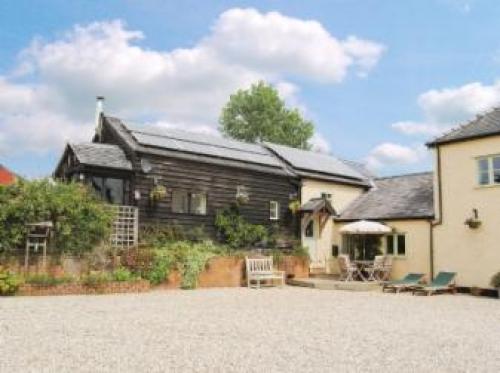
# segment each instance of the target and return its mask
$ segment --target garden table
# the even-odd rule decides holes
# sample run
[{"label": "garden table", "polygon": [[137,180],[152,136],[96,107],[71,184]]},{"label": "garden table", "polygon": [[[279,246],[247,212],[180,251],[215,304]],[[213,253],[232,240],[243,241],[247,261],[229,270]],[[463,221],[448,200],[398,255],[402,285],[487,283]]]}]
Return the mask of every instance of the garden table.
[{"label": "garden table", "polygon": [[371,260],[354,260],[353,262],[356,264],[359,270],[361,280],[364,282],[367,282],[368,280],[363,274],[365,267],[372,265],[373,265],[373,261]]}]

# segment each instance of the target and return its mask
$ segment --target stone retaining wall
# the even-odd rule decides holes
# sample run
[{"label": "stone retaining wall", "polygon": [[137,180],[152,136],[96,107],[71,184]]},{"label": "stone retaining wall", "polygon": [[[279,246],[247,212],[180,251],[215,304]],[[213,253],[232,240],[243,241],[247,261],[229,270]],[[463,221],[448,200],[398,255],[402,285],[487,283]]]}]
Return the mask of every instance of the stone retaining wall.
[{"label": "stone retaining wall", "polygon": [[149,281],[143,280],[138,281],[122,282],[112,282],[100,284],[93,286],[89,286],[79,283],[68,283],[49,286],[51,285],[23,284],[19,289],[16,295],[38,296],[57,295],[92,294],[130,293],[139,293],[149,291],[151,287]]}]

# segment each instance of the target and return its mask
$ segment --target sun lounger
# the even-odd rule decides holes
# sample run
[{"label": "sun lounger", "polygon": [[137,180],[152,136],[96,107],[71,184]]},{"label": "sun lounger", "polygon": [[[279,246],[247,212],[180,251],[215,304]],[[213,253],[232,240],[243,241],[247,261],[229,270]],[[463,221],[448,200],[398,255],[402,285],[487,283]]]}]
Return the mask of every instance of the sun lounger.
[{"label": "sun lounger", "polygon": [[454,280],[456,276],[456,272],[439,272],[433,281],[428,285],[418,286],[412,289],[414,295],[420,293],[427,294],[425,295],[430,295],[441,292],[450,292],[455,293],[456,291]]},{"label": "sun lounger", "polygon": [[390,281],[384,282],[382,289],[384,293],[387,290],[394,290],[394,292],[398,293],[403,290],[408,290],[414,287],[419,285],[420,282],[424,276],[424,274],[418,273],[408,273],[404,278],[400,280]]}]

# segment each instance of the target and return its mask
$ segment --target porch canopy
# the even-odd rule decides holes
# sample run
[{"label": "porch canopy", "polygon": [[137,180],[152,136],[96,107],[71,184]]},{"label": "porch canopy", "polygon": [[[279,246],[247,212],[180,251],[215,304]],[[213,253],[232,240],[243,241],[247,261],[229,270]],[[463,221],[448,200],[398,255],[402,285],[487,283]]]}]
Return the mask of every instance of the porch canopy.
[{"label": "porch canopy", "polygon": [[392,229],[386,225],[376,222],[365,220],[361,220],[346,225],[341,228],[339,232],[346,234],[378,234],[376,235],[391,233]]},{"label": "porch canopy", "polygon": [[327,222],[330,217],[336,215],[336,213],[333,207],[329,201],[325,198],[313,198],[308,201],[301,206],[299,211],[303,214],[302,225],[302,231],[304,231],[308,225],[314,218],[315,216],[319,216],[319,230],[320,236]]}]

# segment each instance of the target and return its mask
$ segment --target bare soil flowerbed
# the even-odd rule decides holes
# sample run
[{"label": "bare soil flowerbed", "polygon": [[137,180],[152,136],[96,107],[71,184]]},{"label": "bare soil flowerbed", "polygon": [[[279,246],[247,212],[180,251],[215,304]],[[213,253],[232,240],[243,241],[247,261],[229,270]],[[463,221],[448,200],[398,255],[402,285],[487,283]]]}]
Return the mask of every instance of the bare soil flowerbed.
[{"label": "bare soil flowerbed", "polygon": [[0,299],[0,372],[44,371],[49,372],[144,372],[209,372],[235,371],[242,372],[330,372],[334,371],[403,372],[496,372],[500,371],[500,303],[497,299],[478,298],[465,295],[424,297],[390,294],[331,291],[286,287],[282,289],[250,290],[246,288],[156,291],[139,294],[94,295],[55,297],[9,297]]}]

